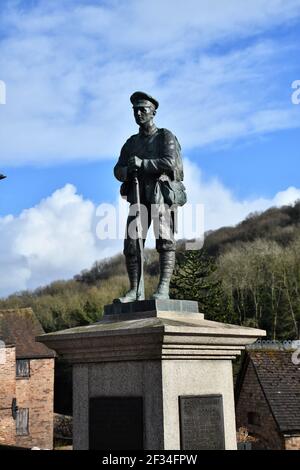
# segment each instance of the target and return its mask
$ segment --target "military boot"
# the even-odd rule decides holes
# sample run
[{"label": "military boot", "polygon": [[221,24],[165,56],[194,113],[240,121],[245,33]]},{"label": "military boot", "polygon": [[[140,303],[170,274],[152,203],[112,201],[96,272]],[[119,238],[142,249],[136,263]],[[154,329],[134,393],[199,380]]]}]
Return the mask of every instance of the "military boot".
[{"label": "military boot", "polygon": [[139,279],[139,265],[137,257],[133,256],[126,256],[126,266],[130,284],[130,290],[124,296],[114,300],[123,303],[132,302],[138,300],[145,300],[144,291],[144,286],[143,281],[140,283],[138,297],[137,299],[137,291]]},{"label": "military boot", "polygon": [[174,268],[175,264],[175,251],[165,251],[159,253],[160,273],[160,278],[158,287],[155,293],[153,294],[152,299],[169,299],[169,288],[170,282]]}]

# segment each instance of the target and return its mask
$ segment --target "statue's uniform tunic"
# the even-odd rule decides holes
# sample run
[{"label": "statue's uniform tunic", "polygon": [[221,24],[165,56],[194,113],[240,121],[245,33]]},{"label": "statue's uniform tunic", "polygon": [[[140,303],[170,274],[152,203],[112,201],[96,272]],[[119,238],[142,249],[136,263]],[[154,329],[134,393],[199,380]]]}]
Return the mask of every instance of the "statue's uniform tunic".
[{"label": "statue's uniform tunic", "polygon": [[[177,178],[178,154],[179,144],[176,137],[167,129],[158,129],[154,124],[148,133],[141,131],[137,134],[130,137],[122,147],[119,159],[114,169],[114,173],[117,179],[123,182],[123,193],[131,204],[135,203],[134,199],[133,184],[128,175],[127,166],[128,158],[132,156],[138,156],[142,161],[142,165],[139,171],[138,176],[140,187],[140,196],[141,204],[146,207],[148,216],[146,217],[142,216],[143,236],[144,242],[152,219],[153,220],[156,239],[156,248],[159,252],[166,251],[175,251],[174,228],[174,214],[170,207],[166,205],[163,195],[160,189],[159,180],[166,177],[173,181]],[[135,216],[129,214],[127,224],[126,235],[124,243],[124,255],[136,255],[136,242],[128,236],[128,228]],[[155,205],[158,210],[155,217],[151,213],[151,205]]]}]

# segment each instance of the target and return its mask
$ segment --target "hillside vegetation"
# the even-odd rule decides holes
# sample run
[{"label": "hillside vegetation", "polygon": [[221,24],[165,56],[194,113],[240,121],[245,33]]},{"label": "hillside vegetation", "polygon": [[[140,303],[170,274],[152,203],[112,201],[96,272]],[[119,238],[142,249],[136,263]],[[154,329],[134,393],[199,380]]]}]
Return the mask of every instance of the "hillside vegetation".
[{"label": "hillside vegetation", "polygon": [[[207,234],[203,249],[198,251],[184,251],[184,241],[178,243],[177,262],[171,285],[171,293],[173,298],[197,300],[201,311],[205,313],[206,317],[220,321],[259,327],[267,329],[269,338],[276,339],[296,339],[299,334],[300,310],[300,200],[293,205],[270,209],[262,213],[251,214],[245,220],[234,227],[225,227]],[[101,318],[104,306],[126,291],[128,284],[123,255],[119,255],[95,263],[91,269],[82,272],[69,281],[58,281],[34,291],[20,292],[0,301],[0,308],[33,307],[46,332],[91,323]],[[155,250],[145,250],[145,276],[146,292],[148,296],[154,291],[158,280],[158,257]]]}]

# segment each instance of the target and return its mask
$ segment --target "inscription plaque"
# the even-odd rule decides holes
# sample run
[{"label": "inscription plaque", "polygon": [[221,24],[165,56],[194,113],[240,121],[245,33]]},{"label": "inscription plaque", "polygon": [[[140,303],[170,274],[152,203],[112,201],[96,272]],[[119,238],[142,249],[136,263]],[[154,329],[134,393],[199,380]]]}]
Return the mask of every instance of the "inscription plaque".
[{"label": "inscription plaque", "polygon": [[118,449],[123,450],[143,450],[143,401],[142,397],[96,397],[90,398],[89,407],[89,450],[114,450]]},{"label": "inscription plaque", "polygon": [[221,395],[207,395],[205,396],[183,396],[179,397],[180,418],[180,426],[181,450],[225,450],[224,426],[223,409],[223,401]]}]

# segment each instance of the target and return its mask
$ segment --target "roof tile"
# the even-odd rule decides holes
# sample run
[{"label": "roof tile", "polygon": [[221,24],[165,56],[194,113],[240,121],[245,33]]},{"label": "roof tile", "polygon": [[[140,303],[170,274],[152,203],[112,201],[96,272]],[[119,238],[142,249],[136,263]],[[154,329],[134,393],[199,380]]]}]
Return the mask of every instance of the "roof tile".
[{"label": "roof tile", "polygon": [[300,366],[292,363],[292,351],[280,351],[276,350],[266,351],[257,351],[249,350],[248,353],[257,373],[257,375],[271,409],[281,431],[300,431]]},{"label": "roof tile", "polygon": [[44,331],[39,321],[31,308],[22,308],[16,309],[0,310],[0,339],[3,340],[6,344],[15,345],[16,347],[16,358],[29,358],[54,357],[56,353],[43,344],[35,341],[36,336],[44,334]]}]

